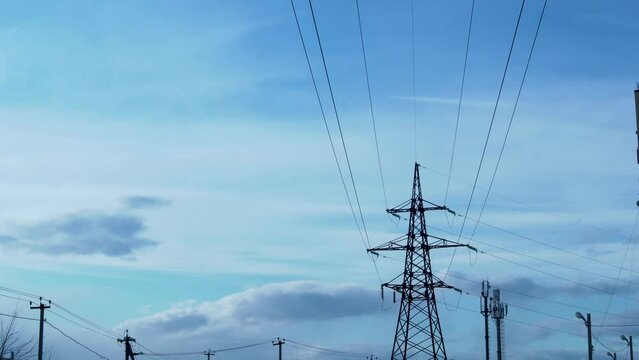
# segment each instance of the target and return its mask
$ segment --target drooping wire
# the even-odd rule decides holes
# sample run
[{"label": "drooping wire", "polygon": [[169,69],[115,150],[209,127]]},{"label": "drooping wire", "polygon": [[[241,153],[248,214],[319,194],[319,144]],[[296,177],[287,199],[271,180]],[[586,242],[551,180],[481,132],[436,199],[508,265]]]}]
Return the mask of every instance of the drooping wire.
[{"label": "drooping wire", "polygon": [[625,346],[623,348],[619,349],[613,349],[607,346],[599,339],[599,335],[595,336],[592,337],[596,340],[597,344],[598,343],[602,346],[608,350],[613,352],[615,353],[620,352],[624,350]]},{"label": "drooping wire", "polygon": [[117,336],[112,335],[111,332],[107,333],[103,332],[104,331],[99,331],[84,325],[80,323],[70,319],[54,311],[50,310],[49,309],[48,313],[52,314],[73,324],[86,330],[94,333],[108,338],[112,340],[116,340]]},{"label": "drooping wire", "polygon": [[[533,210],[540,211],[558,218],[577,224],[588,227],[604,234],[608,234],[621,239],[626,240],[627,234],[623,235],[592,224],[585,223],[580,219],[571,218],[548,209],[526,203],[508,196],[492,191],[490,195],[495,195],[506,200],[526,207]],[[590,261],[611,267],[616,269],[620,269],[620,266],[590,257],[561,248],[551,244],[527,237],[523,235],[490,224],[480,220],[479,223],[486,226],[520,238],[540,244]],[[423,168],[435,174],[445,177],[450,177],[445,173],[426,166],[420,165]],[[472,183],[451,176],[450,179],[472,187]],[[632,273],[639,274],[639,272],[632,269],[624,269]],[[468,216],[468,220],[477,221],[473,218]],[[486,190],[487,189],[477,186],[478,189]]]},{"label": "drooping wire", "polygon": [[99,357],[101,359],[106,360],[110,360],[108,357],[104,356],[92,349],[85,345],[81,343],[77,340],[70,336],[54,325],[50,322],[46,321],[47,325],[56,330],[61,334],[83,348]]},{"label": "drooping wire", "polygon": [[[451,178],[457,139],[460,115],[461,113],[462,101],[464,92],[467,67],[469,51],[470,42],[471,38],[473,21],[474,15],[475,4],[475,0],[472,0],[471,7],[469,24],[468,26],[467,39],[461,83],[459,97],[454,133],[453,142],[450,160],[449,165],[449,172],[448,180],[446,186],[444,201],[444,206],[446,206],[449,192]],[[448,214],[446,211],[446,216],[448,219]]]},{"label": "drooping wire", "polygon": [[[466,218],[470,209],[476,187],[483,163],[496,115],[509,66],[515,42],[518,32],[526,0],[522,0],[522,2],[516,24],[509,50],[497,97],[493,111],[487,135],[484,144],[480,160],[467,206],[459,233],[458,237],[458,241],[461,239],[466,221]],[[454,248],[449,265],[443,280],[445,281],[448,272],[449,272],[455,257],[457,248]]]},{"label": "drooping wire", "polygon": [[[546,297],[542,297],[500,286],[500,290],[506,292],[539,301],[546,302],[550,304],[559,305],[575,309],[582,310],[580,311],[586,310],[591,312],[603,314],[604,311],[599,310],[585,306],[550,299]],[[477,284],[481,284],[482,282],[478,280],[474,280],[461,276],[456,275],[452,272],[449,276],[457,279],[471,283]],[[618,314],[613,314],[609,313],[609,315],[614,316],[620,318],[626,318],[629,316]],[[639,320],[639,318],[634,318],[635,320]]]},{"label": "drooping wire", "polygon": [[[540,30],[547,5],[547,0],[545,0],[543,6],[539,19],[534,37],[528,57],[524,72],[522,78],[515,101],[506,132],[500,151],[486,194],[484,198],[480,212],[476,219],[480,220],[484,212],[489,196],[491,190],[500,164],[511,128],[526,78]],[[478,222],[476,222],[470,237],[473,238],[477,229]]]},{"label": "drooping wire", "polygon": [[[564,277],[554,273],[544,270],[539,269],[535,267],[522,263],[518,262],[496,254],[488,252],[484,250],[478,250],[477,252],[509,263],[515,265],[519,266],[526,269],[534,271],[544,275],[552,277],[556,279],[571,283],[575,285],[579,286],[600,292],[604,294],[612,295],[614,292],[607,289],[595,286],[585,283],[574,280],[570,278]],[[617,296],[637,302],[639,302],[639,298],[635,298],[624,295],[617,295]],[[432,228],[453,235],[452,233],[440,228],[437,228],[433,226],[429,226]],[[466,237],[462,237],[465,239],[471,239]]]},{"label": "drooping wire", "polygon": [[[500,290],[536,300],[569,307],[581,310],[587,310],[603,314],[605,312],[594,309],[578,305],[561,302],[542,297],[537,296],[502,287],[500,285]],[[566,321],[579,323],[579,321],[552,314],[509,302],[509,306],[523,310],[559,319]],[[459,276],[451,273],[450,276],[457,279],[468,282],[477,284],[481,284],[481,281],[469,279],[465,277]],[[639,324],[633,325],[629,325],[594,325],[592,326],[605,327],[639,327]],[[454,308],[449,308],[445,296],[444,298],[444,302],[448,311],[454,311],[460,307],[458,302]],[[392,257],[383,255],[384,258],[402,263],[403,261]],[[480,297],[481,295],[466,291],[462,293],[464,294],[477,297]],[[609,314],[625,319],[626,315],[614,314]],[[446,293],[442,291],[442,296]]]},{"label": "drooping wire", "polygon": [[35,321],[39,321],[39,319],[28,317],[24,317],[13,314],[0,313],[0,316],[8,317],[16,319],[25,320]]},{"label": "drooping wire", "polygon": [[[628,240],[624,255],[622,261],[621,266],[618,272],[616,281],[615,282],[607,304],[607,308],[602,321],[602,325],[605,322],[618,286],[619,281],[621,277],[622,271],[626,261],[630,246],[633,243],[639,220],[639,207],[638,209],[635,218],[633,227]],[[597,334],[597,338],[599,336],[603,328],[599,327]]]},{"label": "drooping wire", "polygon": [[51,304],[59,309],[64,312],[82,322],[86,323],[86,324],[106,333],[114,336],[117,337],[121,335],[116,332],[109,329],[89,320],[65,308],[57,303],[53,302]]},{"label": "drooping wire", "polygon": [[48,300],[41,297],[37,295],[17,290],[7,287],[4,286],[0,286],[0,290],[7,292],[12,293],[19,296],[23,296],[28,298],[39,299]]},{"label": "drooping wire", "polygon": [[363,215],[359,198],[349,157],[337,108],[335,98],[325,57],[316,18],[312,3],[312,0],[309,0],[309,4],[313,21],[314,28],[319,47],[323,66],[334,111],[342,145],[354,193],[362,225],[368,246],[369,249],[371,245]]},{"label": "drooping wire", "polygon": [[[358,206],[360,210],[360,215],[364,229],[365,237],[359,224],[343,174],[332,137],[330,131],[322,101],[319,92],[316,79],[313,72],[308,52],[301,28],[295,5],[293,0],[291,0],[291,4],[298,31],[305,55],[306,60],[313,84],[325,127],[328,136],[332,151],[338,170],[346,197],[361,240],[366,249],[371,247],[366,228],[363,220],[363,216],[358,202]],[[382,282],[381,276],[377,265],[374,258],[369,253],[368,257],[372,262],[377,276],[380,282]],[[349,171],[351,175],[351,180],[353,180],[353,176],[349,165]],[[355,194],[357,199],[357,193],[355,188]],[[343,136],[342,138],[342,143],[344,144]],[[316,32],[318,28],[315,26]],[[324,63],[325,68],[326,70],[326,64]],[[328,78],[328,72],[326,72],[327,76]]]},{"label": "drooping wire", "polygon": [[286,341],[305,348],[308,349],[312,349],[319,352],[335,355],[347,357],[366,357],[372,355],[369,353],[365,353],[351,352],[339,350],[325,348],[307,344],[292,340],[287,338]]},{"label": "drooping wire", "polygon": [[360,38],[365,72],[368,93],[368,97],[371,117],[374,136],[377,158],[378,166],[385,204],[385,208],[388,208],[387,192],[384,179],[379,146],[378,136],[376,126],[371,90],[365,47],[362,25],[359,3],[359,0],[356,0],[356,5],[359,29]]},{"label": "drooping wire", "polygon": [[[200,355],[206,352],[204,351],[193,351],[181,352],[163,353],[155,352],[140,343],[136,343],[139,347],[149,352],[147,353],[139,354],[142,356],[153,356],[168,357],[177,356]],[[272,339],[259,342],[245,345],[238,346],[219,349],[211,350],[211,352],[216,353],[233,351],[238,350],[255,347],[271,343]]]},{"label": "drooping wire", "polygon": [[302,45],[315,92],[322,117],[329,140],[334,159],[336,163],[342,185],[357,229],[361,239],[365,247],[369,247],[360,226],[348,189],[337,154],[335,146],[328,124],[324,108],[318,88],[316,79],[313,71],[308,52],[301,28],[298,15],[293,0],[290,0],[298,31]]}]

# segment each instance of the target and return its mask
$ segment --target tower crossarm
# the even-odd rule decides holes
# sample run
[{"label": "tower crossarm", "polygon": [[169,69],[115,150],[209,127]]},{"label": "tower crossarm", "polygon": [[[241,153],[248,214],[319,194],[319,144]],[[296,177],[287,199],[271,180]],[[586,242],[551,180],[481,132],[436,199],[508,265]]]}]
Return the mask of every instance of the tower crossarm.
[{"label": "tower crossarm", "polygon": [[432,241],[427,245],[422,246],[427,246],[431,249],[443,248],[447,248],[466,247],[473,251],[477,252],[478,250],[474,247],[468,244],[460,243],[443,238],[437,236],[431,235],[426,235],[430,239],[434,239],[437,241]]},{"label": "tower crossarm", "polygon": [[382,251],[388,251],[405,250],[409,249],[406,243],[406,237],[405,235],[401,237],[387,242],[381,245],[368,249],[366,251],[375,255],[378,255],[377,252]]},{"label": "tower crossarm", "polygon": [[[392,215],[396,215],[400,213],[409,213],[413,210],[424,211],[446,211],[454,215],[457,215],[456,212],[447,207],[448,206],[439,205],[423,199],[414,204],[410,201],[404,203],[397,207],[385,210],[386,212]],[[420,205],[426,202],[429,206]],[[411,206],[405,206],[409,204]]]}]

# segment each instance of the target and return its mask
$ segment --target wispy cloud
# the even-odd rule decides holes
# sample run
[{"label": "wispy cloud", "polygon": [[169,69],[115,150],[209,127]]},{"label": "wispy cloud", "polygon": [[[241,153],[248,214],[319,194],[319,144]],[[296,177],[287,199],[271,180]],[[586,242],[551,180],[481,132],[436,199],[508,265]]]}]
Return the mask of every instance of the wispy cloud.
[{"label": "wispy cloud", "polygon": [[54,255],[68,254],[87,255],[100,254],[111,257],[121,257],[131,255],[138,250],[158,245],[158,242],[144,238],[140,235],[145,229],[143,220],[136,216],[118,213],[112,214],[81,212],[20,227],[13,235],[2,235],[3,238],[14,238],[13,244],[33,252]]},{"label": "wispy cloud", "polygon": [[[445,97],[421,96],[394,96],[395,99],[405,100],[421,102],[445,105],[453,105],[457,106],[459,103],[459,98]],[[466,99],[462,99],[462,106],[485,107],[489,107],[494,106],[494,102],[486,100]]]},{"label": "wispy cloud", "polygon": [[125,199],[125,204],[127,208],[132,209],[148,208],[168,206],[171,204],[171,201],[163,198],[150,196],[130,196]]},{"label": "wispy cloud", "polygon": [[[144,221],[141,217],[123,211],[110,213],[99,211],[81,211],[50,219],[43,220],[24,225],[16,226],[13,231],[0,235],[0,244],[25,249],[30,252],[51,255],[103,255],[109,257],[127,257],[142,249],[157,246],[159,242],[143,237],[146,227]],[[124,200],[127,209],[138,209],[170,205],[170,201],[162,198],[143,196],[132,196]]]}]

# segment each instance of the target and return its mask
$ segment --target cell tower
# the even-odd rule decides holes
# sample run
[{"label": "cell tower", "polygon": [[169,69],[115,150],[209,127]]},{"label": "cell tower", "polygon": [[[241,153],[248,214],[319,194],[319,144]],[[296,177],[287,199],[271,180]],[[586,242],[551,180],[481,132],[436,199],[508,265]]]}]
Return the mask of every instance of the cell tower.
[{"label": "cell tower", "polygon": [[497,337],[497,360],[503,360],[505,357],[504,353],[505,345],[505,338],[504,319],[507,315],[508,310],[508,306],[500,301],[500,290],[496,288],[493,291],[493,296],[491,299],[492,304],[491,308],[491,315],[494,320],[496,325]]},{"label": "cell tower", "polygon": [[489,281],[482,281],[482,289],[480,301],[481,310],[480,311],[484,318],[484,324],[485,346],[485,359],[490,360],[490,350],[489,327],[489,318],[491,314],[491,306],[489,298],[490,294],[489,294],[491,287]]},{"label": "cell tower", "polygon": [[440,288],[459,290],[445,283],[432,273],[430,254],[430,250],[443,248],[466,247],[476,250],[469,245],[461,244],[428,234],[426,224],[425,211],[441,210],[453,212],[446,207],[423,200],[420,182],[419,164],[415,163],[412,193],[412,198],[395,208],[387,209],[388,214],[398,217],[404,213],[410,214],[407,234],[374,248],[367,250],[376,255],[381,251],[405,251],[404,271],[392,280],[402,279],[402,283],[388,283],[382,284],[382,289],[386,287],[394,291],[393,295],[395,300],[395,293],[401,294],[401,300],[393,346],[391,360],[422,359],[440,359],[447,360],[446,351],[436,304],[435,289]]}]

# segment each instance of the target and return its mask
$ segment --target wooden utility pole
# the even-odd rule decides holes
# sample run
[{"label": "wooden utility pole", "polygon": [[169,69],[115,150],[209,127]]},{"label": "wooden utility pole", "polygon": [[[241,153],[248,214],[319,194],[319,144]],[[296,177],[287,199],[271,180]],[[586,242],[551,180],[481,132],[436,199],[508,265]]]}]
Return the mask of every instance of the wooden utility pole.
[{"label": "wooden utility pole", "polygon": [[134,338],[130,337],[129,334],[128,330],[125,330],[125,335],[123,339],[117,339],[118,342],[123,343],[124,343],[125,347],[125,360],[135,360],[135,356],[137,355],[141,355],[141,353],[137,353],[133,352],[131,344],[137,341]]},{"label": "wooden utility pole", "polygon": [[45,309],[51,308],[51,301],[49,300],[47,305],[42,302],[44,300],[40,296],[40,304],[35,307],[31,301],[30,304],[30,309],[40,309],[39,328],[39,334],[38,351],[38,355],[37,360],[43,360],[43,346],[44,324],[45,319],[44,317]]},{"label": "wooden utility pole", "polygon": [[280,339],[278,336],[277,341],[273,341],[273,346],[278,346],[279,356],[279,360],[282,360],[282,345],[285,344],[285,339]]}]

